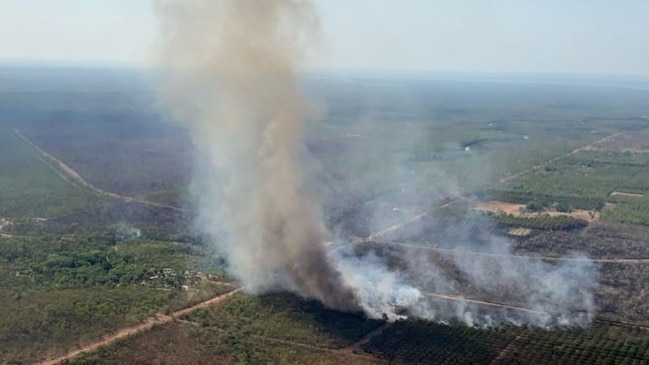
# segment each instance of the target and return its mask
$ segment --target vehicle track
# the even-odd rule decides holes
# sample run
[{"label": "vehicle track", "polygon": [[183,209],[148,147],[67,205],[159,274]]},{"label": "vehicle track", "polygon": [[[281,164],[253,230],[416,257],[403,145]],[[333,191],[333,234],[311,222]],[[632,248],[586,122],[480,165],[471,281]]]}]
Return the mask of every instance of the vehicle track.
[{"label": "vehicle track", "polygon": [[361,241],[371,241],[395,231],[407,225],[423,218],[427,216],[427,213],[423,212],[416,215],[412,217],[406,221],[391,226],[370,235]]},{"label": "vehicle track", "polygon": [[528,308],[502,303],[491,302],[450,295],[439,294],[426,292],[422,292],[423,295],[431,298],[447,300],[464,302],[480,306],[487,307],[492,307],[504,309],[508,309],[517,311],[522,312],[538,314],[550,314],[542,311],[533,310]]},{"label": "vehicle track", "polygon": [[464,255],[481,256],[501,258],[511,258],[533,260],[581,262],[588,261],[600,263],[642,264],[649,264],[649,258],[627,258],[623,259],[589,258],[560,257],[554,256],[528,255],[501,254],[485,252],[471,251],[433,247],[397,242],[373,242],[374,244],[404,247],[459,255]]},{"label": "vehicle track", "polygon": [[362,348],[363,345],[369,343],[371,339],[382,334],[384,330],[388,328],[393,325],[393,322],[385,322],[384,324],[366,334],[361,338],[352,344],[346,347],[345,350],[350,351],[356,354],[364,352]]},{"label": "vehicle track", "polygon": [[[618,259],[598,258],[581,258],[552,256],[501,254],[494,253],[441,248],[397,242],[381,242],[376,240],[407,225],[413,223],[426,217],[427,213],[423,212],[415,215],[409,219],[401,223],[393,225],[354,242],[356,244],[364,244],[371,243],[376,244],[398,246],[440,252],[461,255],[467,255],[522,259],[535,260],[541,260],[561,262],[581,262],[588,261],[600,263],[640,264],[649,264],[649,258],[622,258]],[[603,139],[592,143],[601,143]],[[604,139],[612,138],[615,134]],[[581,147],[582,149],[587,147]]]},{"label": "vehicle track", "polygon": [[622,132],[618,132],[587,144],[577,148],[567,153],[550,159],[541,163],[535,165],[522,171],[505,177],[500,179],[500,183],[504,183],[538,169],[550,163],[557,161],[575,154],[579,152],[587,150],[595,145],[605,142],[618,136],[622,134]]},{"label": "vehicle track", "polygon": [[[360,348],[359,346],[369,341],[373,337],[381,333],[382,330],[392,325],[390,322],[386,322],[374,330],[366,334],[360,339],[350,345],[343,347],[330,347],[317,345],[290,340],[254,334],[250,334],[249,337],[253,337],[262,341],[275,342],[303,348],[335,354],[352,355],[356,357],[367,359],[379,363],[387,363],[388,361],[374,356],[365,354]],[[194,326],[201,326],[198,323],[189,321],[180,320],[179,322]],[[227,334],[226,330],[216,328],[216,331]]]},{"label": "vehicle track", "polygon": [[321,351],[336,354],[352,355],[356,357],[363,358],[369,360],[379,363],[387,363],[387,361],[370,355],[367,355],[362,352],[357,352],[352,348],[356,343],[351,345],[347,347],[339,348],[332,348],[308,344],[295,341],[269,337],[253,335],[253,337],[260,339],[260,340],[285,344],[293,346],[305,348],[317,351]]},{"label": "vehicle track", "polygon": [[17,129],[12,129],[16,136],[43,157],[45,163],[53,169],[60,176],[74,185],[78,184],[100,196],[109,197],[130,203],[134,203],[180,211],[189,212],[190,210],[160,203],[155,202],[140,198],[122,195],[104,190],[88,182],[75,170],[59,159],[42,149],[26,137]]},{"label": "vehicle track", "polygon": [[496,365],[501,363],[505,359],[508,354],[513,348],[518,340],[519,340],[524,336],[520,335],[519,335],[511,341],[490,363],[490,365]]},{"label": "vehicle track", "polygon": [[48,359],[38,362],[39,365],[55,365],[60,364],[77,356],[84,353],[92,352],[103,346],[110,344],[120,339],[146,331],[157,325],[166,324],[186,314],[198,309],[207,307],[211,305],[216,304],[224,300],[242,290],[242,288],[236,288],[231,291],[216,296],[184,309],[173,312],[169,315],[157,314],[144,320],[143,322],[135,325],[120,329],[113,333],[105,336],[95,341],[89,343],[81,347],[54,358]]}]

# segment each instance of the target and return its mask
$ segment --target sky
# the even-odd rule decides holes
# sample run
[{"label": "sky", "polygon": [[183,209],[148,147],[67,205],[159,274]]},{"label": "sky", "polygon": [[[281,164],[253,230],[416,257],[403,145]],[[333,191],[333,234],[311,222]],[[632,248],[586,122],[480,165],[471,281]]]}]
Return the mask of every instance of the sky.
[{"label": "sky", "polygon": [[[313,0],[322,20],[320,43],[307,66],[313,69],[330,69],[422,71],[516,72],[649,75],[649,1],[642,0]],[[87,64],[113,64],[146,66],[151,64],[157,25],[151,0],[0,0],[0,62],[69,62]]]}]

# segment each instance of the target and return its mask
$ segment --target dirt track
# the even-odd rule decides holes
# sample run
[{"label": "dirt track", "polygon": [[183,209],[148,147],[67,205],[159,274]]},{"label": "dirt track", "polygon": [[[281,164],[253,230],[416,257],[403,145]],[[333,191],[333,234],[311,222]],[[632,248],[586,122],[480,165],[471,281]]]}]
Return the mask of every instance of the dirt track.
[{"label": "dirt track", "polygon": [[608,196],[624,196],[628,197],[641,198],[645,196],[643,194],[633,193],[629,193],[614,191]]},{"label": "dirt track", "polygon": [[98,195],[116,199],[131,203],[136,203],[156,207],[188,212],[189,210],[177,207],[159,203],[139,198],[121,195],[111,192],[106,191],[88,182],[76,171],[62,161],[42,149],[27,138],[17,129],[13,129],[13,132],[24,142],[44,158],[44,162],[50,166],[53,170],[63,178],[73,184],[77,184],[90,190]]},{"label": "dirt track", "polygon": [[544,162],[533,166],[520,172],[506,177],[501,179],[499,183],[504,183],[528,173],[532,171],[537,170],[545,165],[575,154],[579,152],[588,150],[592,148],[596,145],[606,142],[617,137],[622,134],[621,131],[620,133],[616,133],[600,139],[585,145],[577,148],[563,155],[555,157]]},{"label": "dirt track", "polygon": [[371,339],[379,335],[381,335],[384,330],[392,326],[393,322],[387,322],[382,325],[376,329],[366,334],[360,339],[354,343],[348,346],[345,350],[350,351],[355,354],[359,354],[364,352],[362,348],[363,345],[369,343]]},{"label": "dirt track", "polygon": [[427,216],[427,213],[424,212],[416,215],[404,222],[393,225],[373,234],[370,235],[362,241],[371,241],[386,235],[399,229],[407,225],[423,218]]},{"label": "dirt track", "polygon": [[60,364],[77,356],[83,353],[91,352],[96,350],[100,347],[104,346],[126,337],[151,329],[153,326],[168,323],[177,318],[192,311],[218,303],[240,291],[240,287],[224,294],[219,295],[187,308],[174,312],[169,315],[164,315],[158,314],[152,317],[146,319],[141,323],[121,329],[111,334],[94,341],[74,350],[72,350],[63,355],[54,358],[41,361],[37,364],[44,365],[53,365]]},{"label": "dirt track", "polygon": [[396,242],[382,242],[378,244],[397,246],[446,253],[459,255],[485,256],[490,257],[511,258],[533,260],[560,261],[570,261],[574,262],[589,261],[600,263],[611,263],[634,264],[649,264],[649,258],[617,259],[577,258],[552,256],[530,255],[513,255],[484,252],[470,251],[424,246],[412,244]]},{"label": "dirt track", "polygon": [[464,298],[456,296],[446,295],[431,293],[423,292],[422,294],[428,297],[433,298],[449,300],[456,301],[462,301],[468,303],[475,304],[481,306],[493,307],[505,309],[509,309],[523,312],[539,314],[546,314],[546,312],[538,311],[522,307],[500,303],[489,302],[471,299]]},{"label": "dirt track", "polygon": [[507,355],[515,345],[516,341],[517,341],[523,337],[522,335],[519,335],[509,343],[509,345],[504,348],[498,355],[497,357],[493,359],[490,365],[494,365],[498,364],[502,361],[504,360]]},{"label": "dirt track", "polygon": [[[191,325],[196,325],[192,322],[185,321],[177,319],[182,316],[198,309],[207,307],[218,303],[224,300],[242,290],[242,288],[237,288],[227,293],[219,295],[187,308],[176,311],[168,315],[158,314],[145,320],[138,324],[120,329],[115,332],[57,357],[40,361],[38,365],[56,365],[61,364],[82,354],[98,350],[100,347],[108,345],[122,339],[148,330],[157,325],[161,325],[169,323],[174,320]],[[319,351],[324,351],[334,353],[345,353],[368,359],[380,363],[385,361],[362,353],[361,346],[375,336],[380,334],[391,323],[386,323],[375,330],[368,333],[355,343],[343,348],[331,348],[301,343],[299,342],[262,336],[255,336],[262,340],[287,344]]]}]

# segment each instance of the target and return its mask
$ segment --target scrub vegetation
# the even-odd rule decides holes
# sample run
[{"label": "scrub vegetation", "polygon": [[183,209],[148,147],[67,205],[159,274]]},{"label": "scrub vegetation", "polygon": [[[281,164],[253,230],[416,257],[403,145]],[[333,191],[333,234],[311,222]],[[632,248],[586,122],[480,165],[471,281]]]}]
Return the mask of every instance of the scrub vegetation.
[{"label": "scrub vegetation", "polygon": [[[513,255],[542,256],[547,260],[579,251],[599,261],[599,284],[594,293],[599,315],[590,329],[551,331],[516,327],[470,328],[453,322],[445,324],[407,319],[390,324],[355,313],[332,312],[316,302],[283,293],[260,295],[235,294],[216,305],[196,310],[71,360],[75,364],[167,363],[298,363],[331,364],[415,363],[538,364],[547,363],[640,364],[649,362],[648,308],[649,252],[649,110],[648,93],[640,88],[612,88],[605,85],[557,85],[540,82],[464,81],[407,77],[387,79],[367,75],[344,79],[330,74],[307,78],[302,86],[313,99],[325,101],[329,109],[323,120],[308,120],[306,146],[313,155],[312,172],[322,187],[325,219],[337,234],[362,242],[364,238],[420,215],[413,223],[372,237],[360,250],[371,251],[397,265],[406,252],[440,260],[441,255],[416,248],[452,249],[457,242],[442,233],[454,227],[470,236],[483,232],[508,237]],[[211,241],[196,231],[190,196],[191,146],[185,134],[151,108],[153,96],[131,72],[127,76],[113,71],[0,69],[0,252],[0,363],[24,364],[59,355],[125,327],[183,308],[239,287],[226,273],[226,262]],[[14,129],[73,169],[91,185],[122,197],[102,195],[76,182],[16,135]],[[491,202],[518,203],[524,210],[519,212],[477,210],[478,205]],[[462,284],[453,295],[483,295]],[[144,205],[138,199],[170,206]]]}]

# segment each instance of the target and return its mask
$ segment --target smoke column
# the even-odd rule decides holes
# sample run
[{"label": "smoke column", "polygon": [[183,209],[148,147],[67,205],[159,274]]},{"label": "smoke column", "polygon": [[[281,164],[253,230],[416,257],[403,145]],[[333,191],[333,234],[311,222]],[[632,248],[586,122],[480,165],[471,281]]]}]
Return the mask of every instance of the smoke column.
[{"label": "smoke column", "polygon": [[172,72],[164,92],[165,101],[179,120],[186,124],[200,155],[193,187],[195,195],[199,197],[200,227],[211,234],[227,255],[232,273],[252,292],[277,289],[285,289],[322,301],[327,307],[344,310],[359,310],[354,292],[343,283],[340,273],[332,266],[324,249],[325,233],[317,200],[309,190],[303,167],[306,152],[302,139],[305,102],[296,85],[296,67],[302,57],[299,44],[313,36],[318,24],[310,3],[298,0],[177,0],[158,3],[158,12],[162,18],[164,67]]},{"label": "smoke column", "polygon": [[[325,249],[323,242],[331,240],[332,235],[325,226],[317,186],[304,142],[305,101],[297,86],[296,73],[304,56],[301,52],[318,31],[318,19],[310,3],[302,0],[165,0],[156,3],[162,30],[160,49],[165,80],[161,92],[165,105],[188,130],[196,147],[197,157],[192,187],[199,213],[197,224],[226,255],[231,273],[253,294],[273,290],[289,290],[302,296],[319,300],[327,307],[342,310],[362,310],[370,317],[396,319],[402,307],[416,317],[442,321],[459,319],[470,325],[488,325],[495,323],[531,324],[542,327],[588,325],[594,316],[593,290],[596,285],[596,266],[586,259],[557,265],[513,258],[508,241],[490,234],[480,240],[462,235],[471,227],[450,227],[454,248],[495,253],[501,256],[484,256],[449,254],[435,261],[418,252],[402,252],[400,265],[388,266],[388,258],[373,254],[358,255],[348,237],[336,237],[338,243]],[[472,301],[439,302],[428,294],[460,293],[463,286],[494,300],[505,298],[504,291],[520,305],[532,309],[521,313],[494,309],[486,313]],[[421,202],[427,197],[413,196],[409,201]],[[455,277],[447,271],[448,266],[456,271]],[[375,221],[384,221],[376,211]],[[386,182],[390,176],[380,176]]]}]

